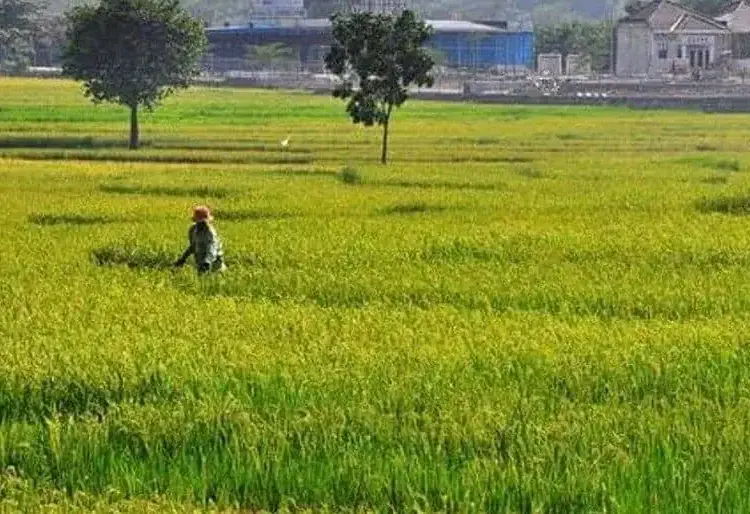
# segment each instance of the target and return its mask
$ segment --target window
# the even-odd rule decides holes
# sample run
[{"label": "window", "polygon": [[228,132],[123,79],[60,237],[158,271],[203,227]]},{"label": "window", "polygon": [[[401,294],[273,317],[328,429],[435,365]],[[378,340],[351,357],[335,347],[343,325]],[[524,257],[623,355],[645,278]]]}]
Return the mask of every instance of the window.
[{"label": "window", "polygon": [[657,47],[658,51],[658,58],[661,59],[667,59],[668,57],[668,44],[665,42],[659,42]]},{"label": "window", "polygon": [[681,45],[678,45],[677,50],[677,59],[682,59],[683,57],[683,49]]}]

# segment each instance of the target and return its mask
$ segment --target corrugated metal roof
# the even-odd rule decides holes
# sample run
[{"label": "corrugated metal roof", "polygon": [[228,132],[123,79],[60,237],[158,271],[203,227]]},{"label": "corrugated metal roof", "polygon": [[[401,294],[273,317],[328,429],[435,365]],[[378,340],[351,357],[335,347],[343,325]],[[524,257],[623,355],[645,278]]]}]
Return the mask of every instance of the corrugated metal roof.
[{"label": "corrugated metal roof", "polygon": [[432,26],[436,31],[443,32],[473,32],[494,33],[507,32],[507,30],[474,22],[464,21],[440,20],[424,20],[427,24]]}]

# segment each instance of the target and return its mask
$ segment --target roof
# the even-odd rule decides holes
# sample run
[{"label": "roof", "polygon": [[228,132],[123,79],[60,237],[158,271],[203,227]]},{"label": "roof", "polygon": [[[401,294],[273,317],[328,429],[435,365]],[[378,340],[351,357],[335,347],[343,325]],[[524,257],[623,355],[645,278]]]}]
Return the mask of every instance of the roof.
[{"label": "roof", "polygon": [[718,16],[716,20],[725,24],[733,32],[739,32],[741,33],[750,32],[750,5],[744,0],[737,0],[739,1],[734,1],[727,5],[722,10],[722,15]]},{"label": "roof", "polygon": [[437,32],[472,32],[476,33],[480,32],[491,33],[496,33],[507,32],[507,29],[503,29],[498,27],[481,24],[476,22],[443,20],[426,20],[427,24],[432,26]]},{"label": "roof", "polygon": [[[207,28],[209,32],[227,32],[268,31],[285,30],[318,31],[330,29],[331,23],[328,19],[301,18],[299,19],[288,19],[274,23],[269,21],[259,20],[245,25],[229,25]],[[445,20],[424,20],[427,24],[433,27],[436,32],[441,33],[502,33],[520,31],[522,27],[518,25],[506,29],[484,24],[478,22]]]},{"label": "roof", "polygon": [[688,30],[699,30],[728,31],[727,27],[721,21],[713,19],[703,14],[688,8],[672,0],[653,0],[634,13],[620,20],[620,22],[630,23],[635,22],[648,24],[655,31],[670,32]]}]

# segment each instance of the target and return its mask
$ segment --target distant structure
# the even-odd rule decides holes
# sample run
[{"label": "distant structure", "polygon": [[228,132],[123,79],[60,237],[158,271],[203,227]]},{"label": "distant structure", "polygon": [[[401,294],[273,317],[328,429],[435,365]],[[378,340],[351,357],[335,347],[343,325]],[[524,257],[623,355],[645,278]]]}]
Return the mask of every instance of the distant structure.
[{"label": "distant structure", "polygon": [[253,0],[252,5],[251,14],[253,18],[261,18],[265,17],[269,18],[284,17],[303,17],[305,13],[304,0]]},{"label": "distant structure", "polygon": [[339,8],[343,10],[349,10],[364,11],[376,13],[395,13],[412,8],[412,2],[409,0],[339,0]]},{"label": "distant structure", "polygon": [[645,77],[679,73],[693,73],[712,68],[724,61],[732,52],[732,34],[726,23],[711,18],[671,0],[654,0],[636,12],[622,19],[617,23],[615,31],[615,75],[626,77]]},{"label": "distant structure", "polygon": [[715,19],[725,25],[731,31],[733,68],[737,71],[745,71],[750,70],[750,3],[746,0],[737,0],[729,3],[723,8],[721,14]]},{"label": "distant structure", "polygon": [[556,77],[562,75],[563,71],[563,61],[561,53],[542,53],[537,56],[537,69],[540,75]]},{"label": "distant structure", "polygon": [[[323,66],[323,58],[331,44],[331,25],[329,19],[304,18],[304,0],[254,0],[255,4],[246,23],[233,25],[228,23],[221,27],[212,27],[205,30],[212,49],[209,58],[215,71],[237,70],[248,53],[248,47],[278,43],[292,50],[296,56],[302,69],[321,70]],[[486,69],[523,71],[535,67],[533,25],[529,22],[434,20],[424,20],[434,28],[434,34],[428,45],[436,51],[436,59],[440,66],[467,70]],[[339,0],[337,8],[341,10],[364,10],[380,13],[395,13],[412,6],[412,0]]]}]

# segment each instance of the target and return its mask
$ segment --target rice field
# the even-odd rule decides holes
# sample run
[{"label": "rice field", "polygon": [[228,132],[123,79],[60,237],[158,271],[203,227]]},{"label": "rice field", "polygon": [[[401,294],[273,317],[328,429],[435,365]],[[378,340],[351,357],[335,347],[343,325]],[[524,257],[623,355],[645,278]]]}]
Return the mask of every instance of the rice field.
[{"label": "rice field", "polygon": [[[127,112],[114,106],[91,106],[72,82],[1,79],[0,84],[0,186],[4,244],[0,262],[0,512],[448,512],[453,513],[750,512],[750,159],[746,151],[750,116],[610,109],[505,107],[411,102],[394,116],[391,165],[378,165],[380,133],[350,125],[340,102],[300,93],[196,89],[178,95],[142,119],[143,149],[126,151]],[[227,254],[228,274],[200,280],[190,268],[174,271],[169,266],[185,247],[191,205],[210,204]]]}]

